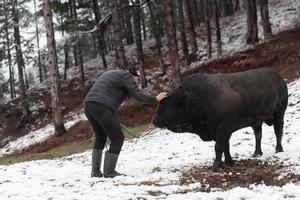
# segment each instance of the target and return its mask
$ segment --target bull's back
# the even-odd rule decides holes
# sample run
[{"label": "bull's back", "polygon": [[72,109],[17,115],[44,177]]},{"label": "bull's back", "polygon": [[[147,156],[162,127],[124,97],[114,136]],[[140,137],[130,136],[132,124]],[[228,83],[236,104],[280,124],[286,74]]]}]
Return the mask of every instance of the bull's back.
[{"label": "bull's back", "polygon": [[243,72],[223,74],[198,74],[192,76],[184,82],[185,89],[192,93],[193,98],[190,103],[194,104],[197,103],[206,119],[213,121],[216,120],[222,120],[230,118],[239,121],[245,121],[245,126],[254,121],[266,121],[277,109],[286,109],[288,95],[286,83],[284,81],[276,71],[269,68],[261,68]]}]

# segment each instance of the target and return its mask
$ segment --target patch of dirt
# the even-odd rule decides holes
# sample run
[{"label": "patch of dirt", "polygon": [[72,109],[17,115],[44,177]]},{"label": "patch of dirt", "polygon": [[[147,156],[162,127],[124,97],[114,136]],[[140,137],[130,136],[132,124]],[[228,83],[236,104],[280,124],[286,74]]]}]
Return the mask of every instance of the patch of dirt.
[{"label": "patch of dirt", "polygon": [[[281,187],[288,183],[300,183],[300,175],[292,172],[288,170],[286,166],[279,162],[268,162],[257,160],[249,160],[243,160],[236,162],[234,166],[230,167],[226,166],[222,169],[218,170],[217,172],[213,170],[213,167],[203,166],[196,166],[182,173],[180,180],[180,185],[187,185],[193,183],[199,183],[202,185],[197,190],[203,192],[210,192],[213,190],[228,190],[237,187],[247,187],[247,188],[251,185],[264,184],[268,186],[277,186]],[[289,168],[292,166],[290,164]]]}]

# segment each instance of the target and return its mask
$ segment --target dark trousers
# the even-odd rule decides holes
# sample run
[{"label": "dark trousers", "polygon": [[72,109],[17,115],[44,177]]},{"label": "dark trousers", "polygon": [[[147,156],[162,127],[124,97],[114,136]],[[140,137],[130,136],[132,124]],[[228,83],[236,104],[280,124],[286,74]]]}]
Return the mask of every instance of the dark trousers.
[{"label": "dark trousers", "polygon": [[114,112],[105,106],[99,103],[95,102],[86,102],[85,105],[85,114],[92,127],[93,131],[94,131],[95,139],[93,148],[103,150],[106,143],[107,137],[109,138],[111,142],[109,150],[108,150],[110,153],[119,154],[121,150],[124,140],[124,136],[121,129],[120,124],[120,123]]}]

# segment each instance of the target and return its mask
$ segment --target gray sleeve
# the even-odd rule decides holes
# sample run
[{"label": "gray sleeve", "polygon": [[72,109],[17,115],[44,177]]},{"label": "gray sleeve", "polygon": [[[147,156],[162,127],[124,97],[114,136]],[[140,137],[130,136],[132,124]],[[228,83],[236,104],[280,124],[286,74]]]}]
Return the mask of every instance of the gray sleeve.
[{"label": "gray sleeve", "polygon": [[126,75],[125,75],[123,83],[124,86],[131,96],[132,96],[138,101],[144,103],[150,104],[155,103],[157,102],[156,97],[149,95],[143,93],[142,90],[139,89],[134,80],[130,74]]}]

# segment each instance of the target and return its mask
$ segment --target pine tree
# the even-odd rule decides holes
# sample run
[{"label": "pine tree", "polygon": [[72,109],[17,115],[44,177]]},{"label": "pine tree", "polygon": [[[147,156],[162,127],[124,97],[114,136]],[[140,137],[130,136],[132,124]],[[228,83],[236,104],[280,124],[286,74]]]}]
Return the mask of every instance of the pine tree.
[{"label": "pine tree", "polygon": [[43,9],[46,31],[47,42],[48,54],[48,65],[50,73],[51,87],[52,110],[53,114],[53,118],[55,130],[55,134],[56,136],[60,136],[64,134],[66,130],[64,126],[62,110],[60,105],[59,82],[58,65],[57,61],[56,44],[54,36],[54,30],[52,18],[52,13],[50,4],[50,0],[43,0]]}]

